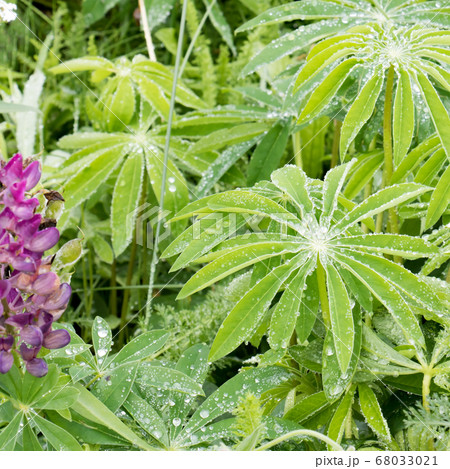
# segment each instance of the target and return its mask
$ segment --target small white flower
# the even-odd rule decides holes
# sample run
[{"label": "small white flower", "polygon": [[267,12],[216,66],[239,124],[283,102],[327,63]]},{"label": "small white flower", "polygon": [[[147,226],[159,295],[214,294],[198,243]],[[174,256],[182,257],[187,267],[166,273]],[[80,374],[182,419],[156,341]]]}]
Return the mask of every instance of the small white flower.
[{"label": "small white flower", "polygon": [[6,1],[0,0],[0,20],[4,21],[4,22],[8,23],[15,20],[17,17],[16,9],[17,11],[17,5],[9,3],[4,2]]}]

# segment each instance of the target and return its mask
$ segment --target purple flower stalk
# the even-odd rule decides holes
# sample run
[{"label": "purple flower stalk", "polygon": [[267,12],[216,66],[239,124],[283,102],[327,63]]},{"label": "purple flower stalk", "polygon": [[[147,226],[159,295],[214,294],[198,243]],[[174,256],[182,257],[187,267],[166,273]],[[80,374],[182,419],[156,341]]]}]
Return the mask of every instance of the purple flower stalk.
[{"label": "purple flower stalk", "polygon": [[67,306],[71,293],[71,287],[66,283],[61,283],[57,274],[51,271],[51,257],[44,257],[45,251],[55,246],[59,239],[59,231],[54,227],[40,229],[42,218],[35,211],[39,204],[38,199],[27,194],[38,184],[41,174],[39,162],[24,163],[21,155],[17,154],[7,163],[2,161],[0,172],[0,206],[4,206],[0,214],[0,373],[6,374],[14,364],[14,354],[21,357],[28,372],[37,377],[45,376],[48,370],[46,362],[37,356],[42,347],[49,349],[56,349],[66,346],[70,341],[70,335],[65,329],[52,330],[52,323],[62,315]]}]

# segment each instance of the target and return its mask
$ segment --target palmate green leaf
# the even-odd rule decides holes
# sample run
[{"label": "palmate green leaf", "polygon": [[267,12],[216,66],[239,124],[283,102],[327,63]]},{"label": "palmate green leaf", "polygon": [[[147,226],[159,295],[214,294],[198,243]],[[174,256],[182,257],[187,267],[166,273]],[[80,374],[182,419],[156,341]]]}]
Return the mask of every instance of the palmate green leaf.
[{"label": "palmate green leaf", "polygon": [[104,152],[99,156],[89,163],[89,165],[83,168],[70,179],[67,183],[64,190],[65,208],[70,209],[78,205],[92,195],[98,188],[100,184],[104,182],[116,167],[117,167],[124,156],[124,145],[117,145]]},{"label": "palmate green leaf", "polygon": [[22,446],[24,451],[44,451],[39,441],[28,420],[27,419],[25,425],[23,426],[22,437]]},{"label": "palmate green leaf", "polygon": [[419,370],[421,369],[421,365],[409,359],[391,347],[379,337],[374,331],[364,324],[363,325],[363,338],[362,347],[373,355],[382,360],[387,360],[390,362],[408,369]]},{"label": "palmate green leaf", "polygon": [[287,122],[280,120],[269,130],[258,144],[251,158],[248,168],[248,172],[247,181],[248,185],[252,185],[259,181],[269,179],[271,174],[278,166],[286,147],[290,132],[290,126]]},{"label": "palmate green leaf", "polygon": [[[197,344],[186,350],[181,356],[176,365],[176,370],[183,373],[192,379],[200,385],[203,384],[207,376],[209,368],[208,361],[209,347],[201,344]],[[181,420],[185,419],[188,415],[194,403],[194,399],[187,399],[183,394],[173,392],[170,398],[175,405],[171,405],[168,411],[168,419],[170,423],[170,437],[173,441],[182,430],[182,426],[175,426],[172,421],[177,418]]]},{"label": "palmate green leaf", "polygon": [[449,165],[440,179],[433,192],[430,200],[425,223],[425,227],[429,228],[435,224],[448,207],[450,203],[450,165]]},{"label": "palmate green leaf", "polygon": [[337,270],[331,264],[325,265],[328,296],[331,324],[331,331],[333,335],[337,359],[340,368],[343,373],[346,372],[352,357],[355,333],[352,311],[348,294],[344,283]]},{"label": "palmate green leaf", "polygon": [[384,159],[383,151],[376,150],[360,156],[355,160],[357,160],[353,167],[347,183],[343,192],[343,194],[346,198],[351,200],[355,198],[359,193],[369,182],[373,177],[374,173],[382,166]]},{"label": "palmate green leaf", "polygon": [[355,52],[357,47],[360,43],[356,39],[355,34],[343,34],[323,40],[312,49],[308,56],[305,64],[300,71],[296,79],[293,89],[294,93],[305,86],[312,81],[315,76],[328,65],[350,54]]},{"label": "palmate green leaf", "polygon": [[224,254],[211,262],[194,275],[184,286],[177,297],[179,299],[185,298],[201,290],[223,278],[231,274],[265,259],[289,252],[297,252],[303,248],[303,245],[298,243],[287,244],[286,242],[264,242],[250,246],[245,245],[240,248]]},{"label": "palmate green leaf", "polygon": [[37,409],[58,410],[62,410],[67,409],[73,405],[77,400],[79,395],[79,391],[72,386],[65,386],[61,387],[59,386],[53,388],[48,392],[40,399],[33,403],[33,408]]},{"label": "palmate green leaf", "polygon": [[320,217],[320,223],[324,228],[329,228],[333,216],[338,204],[338,199],[346,178],[350,170],[354,163],[354,159],[348,163],[340,165],[328,171],[325,177],[323,188],[323,192],[322,211]]},{"label": "palmate green leaf", "polygon": [[[354,255],[345,256],[340,253],[333,256],[348,270],[364,284],[386,307],[402,330],[405,335],[415,347],[424,347],[425,341],[418,322],[407,303],[397,290],[393,286],[388,279],[374,271],[372,265],[356,260]],[[402,269],[406,272],[406,269]]]},{"label": "palmate green leaf", "polygon": [[355,247],[364,248],[374,252],[399,256],[406,258],[412,259],[431,256],[439,252],[438,248],[421,238],[405,235],[383,234],[366,234],[368,235],[351,236],[340,239],[333,240],[331,244],[341,247],[349,247],[349,254]]},{"label": "palmate green leaf", "polygon": [[353,69],[358,65],[359,61],[353,57],[345,60],[333,69],[321,83],[314,90],[304,107],[299,117],[298,122],[300,124],[304,123],[313,119],[319,114],[332,99],[338,91]]},{"label": "palmate green leaf", "polygon": [[190,147],[189,152],[193,154],[222,149],[226,146],[234,145],[252,140],[252,139],[261,135],[271,127],[271,122],[252,122],[250,123],[245,123],[229,128],[223,128],[207,135],[196,142]]},{"label": "palmate green leaf", "polygon": [[126,400],[123,405],[123,406],[127,411],[139,425],[143,429],[164,446],[169,447],[169,440],[165,423],[155,409],[145,400],[140,397],[135,393],[132,390],[128,395]]},{"label": "palmate green leaf", "polygon": [[211,164],[203,175],[196,188],[196,194],[199,198],[205,196],[228,170],[240,159],[259,141],[259,137],[240,143],[231,146],[222,152],[216,160]]},{"label": "palmate green leaf", "polygon": [[425,281],[418,277],[402,266],[383,257],[363,252],[353,253],[354,259],[367,264],[375,271],[382,276],[386,278],[399,289],[399,291],[407,295],[425,308],[438,312],[443,310],[443,305],[433,288]]},{"label": "palmate green leaf", "polygon": [[137,214],[137,210],[142,189],[142,183],[144,171],[144,162],[141,154],[135,153],[129,155],[121,169],[114,188],[111,210],[111,219],[112,241],[113,246],[116,257],[124,251],[131,241],[135,225]]},{"label": "palmate green leaf", "polygon": [[130,392],[136,378],[139,365],[136,363],[127,363],[110,371],[104,372],[103,376],[98,380],[90,391],[107,407],[113,412],[117,412],[127,398]]},{"label": "palmate green leaf", "polygon": [[295,273],[295,276],[289,284],[286,284],[285,290],[274,310],[271,319],[268,340],[272,349],[286,348],[288,345],[295,328],[297,317],[299,316],[302,299],[304,293],[306,280],[313,265],[313,258],[304,263],[302,267]]},{"label": "palmate green leaf", "polygon": [[50,69],[50,73],[57,74],[74,72],[83,71],[93,71],[98,69],[113,70],[114,66],[112,62],[102,57],[92,56],[87,56],[81,58],[73,59],[60,64]]},{"label": "palmate green leaf", "polygon": [[316,271],[306,278],[306,284],[302,298],[302,301],[300,306],[299,315],[297,319],[295,330],[300,343],[304,343],[310,335],[316,321],[319,310],[319,296]]},{"label": "palmate green leaf", "polygon": [[120,130],[125,125],[129,124],[135,112],[135,91],[131,80],[128,76],[115,79],[117,80],[114,84],[115,91],[107,97],[103,111],[103,114],[105,122],[109,131]]},{"label": "palmate green leaf", "polygon": [[106,320],[99,316],[97,316],[93,322],[92,329],[92,340],[95,352],[97,364],[100,369],[104,367],[109,353],[110,353],[112,345],[112,333],[110,328]]},{"label": "palmate green leaf", "polygon": [[313,2],[292,2],[266,10],[265,12],[253,18],[237,28],[236,32],[242,32],[263,25],[268,25],[286,21],[319,19],[326,18],[333,18],[341,16],[346,16],[354,11],[341,4],[334,3],[327,1],[316,0]]},{"label": "palmate green leaf", "polygon": [[391,180],[392,184],[395,184],[404,180],[411,174],[418,165],[435,151],[441,147],[439,136],[433,135],[421,143],[407,154],[407,155],[401,162],[393,174]]},{"label": "palmate green leaf", "polygon": [[358,19],[352,20],[346,19],[337,19],[323,20],[312,24],[301,26],[294,31],[284,35],[269,44],[257,54],[246,64],[241,73],[244,76],[253,72],[262,66],[269,64],[279,59],[297,51],[305,49],[310,45],[318,41],[323,38],[338,32],[349,27],[353,24],[357,23]]},{"label": "palmate green leaf", "polygon": [[191,437],[194,433],[200,438],[203,432],[201,431],[203,427],[208,428],[208,424],[212,422],[222,415],[233,411],[238,405],[240,400],[249,393],[258,397],[265,392],[278,386],[287,381],[292,375],[281,367],[273,366],[259,368],[252,368],[239,373],[229,380],[207,398],[196,410],[176,439],[176,443],[181,446],[192,446],[192,441]]},{"label": "palmate green leaf", "polygon": [[200,217],[171,243],[162,253],[162,257],[169,258],[175,255],[179,254],[179,256],[173,265],[170,271],[174,271],[186,265],[191,261],[195,260],[200,256],[215,247],[241,227],[245,225],[246,221],[243,217],[236,217],[236,227],[231,225],[227,214],[220,214],[214,213]]},{"label": "palmate green leaf", "polygon": [[153,330],[142,334],[132,340],[121,349],[117,354],[112,357],[108,363],[108,367],[113,367],[127,363],[131,363],[143,360],[149,357],[162,348],[167,341],[170,335],[166,330]]},{"label": "palmate green leaf", "polygon": [[108,408],[83,386],[79,384],[74,385],[80,393],[79,397],[76,403],[72,406],[73,410],[85,418],[99,424],[107,427],[141,449],[146,450],[151,450],[155,449],[139,437],[112,412]]},{"label": "palmate green leaf", "polygon": [[167,120],[169,115],[169,108],[170,110],[169,102],[167,98],[159,86],[158,86],[144,74],[136,73],[135,77],[139,92],[145,100],[149,102],[156,111],[163,119]]},{"label": "palmate green leaf", "polygon": [[381,68],[376,68],[373,73],[373,76],[369,78],[350,107],[347,113],[342,126],[340,137],[340,155],[342,161],[344,159],[350,145],[356,137],[358,133],[374,112],[375,106],[383,87],[384,79],[384,75]]},{"label": "palmate green leaf", "polygon": [[359,384],[358,389],[359,399],[361,410],[368,424],[377,435],[384,440],[389,441],[391,440],[390,430],[386,421],[382,414],[380,406],[375,394],[367,384]]},{"label": "palmate green leaf", "polygon": [[447,111],[435,89],[427,77],[422,72],[417,72],[416,77],[418,85],[430,111],[431,117],[434,123],[435,127],[448,158],[450,158],[450,134],[448,130],[450,127],[450,118]]},{"label": "palmate green leaf", "polygon": [[[186,181],[181,173],[170,159],[167,165],[167,177],[164,204],[164,209],[170,211],[173,215],[182,209],[189,201],[189,193]],[[146,165],[152,187],[156,197],[159,202],[163,177],[164,160],[161,152],[155,148],[145,148],[144,151],[146,159]],[[176,233],[176,225],[172,229]]]},{"label": "palmate green leaf", "polygon": [[330,405],[330,402],[325,395],[324,391],[320,391],[320,392],[309,395],[305,397],[295,404],[284,416],[285,419],[301,424],[313,416],[326,408]]},{"label": "palmate green leaf", "polygon": [[287,192],[298,208],[302,216],[311,212],[313,208],[313,204],[306,188],[307,180],[305,173],[296,166],[292,165],[287,165],[272,173],[271,178],[272,182],[282,191]]},{"label": "palmate green leaf", "polygon": [[445,165],[448,160],[447,156],[443,148],[440,148],[431,156],[426,160],[418,170],[414,178],[414,182],[432,186],[435,181],[434,180],[438,175],[438,174]]},{"label": "palmate green leaf", "polygon": [[33,420],[38,429],[41,431],[45,438],[56,451],[82,451],[82,448],[75,438],[69,433],[58,426],[36,414],[35,413]]},{"label": "palmate green leaf", "polygon": [[246,293],[229,314],[223,323],[217,334],[211,347],[209,359],[214,361],[226,355],[232,351],[245,340],[250,338],[256,330],[265,312],[269,307],[272,300],[283,283],[300,263],[307,261],[309,257],[309,253],[301,253],[296,256],[282,265],[275,268],[270,272]]},{"label": "palmate green leaf", "polygon": [[173,391],[185,394],[194,395],[204,395],[201,385],[180,371],[165,367],[159,366],[155,366],[150,363],[145,362],[140,365],[138,370],[138,374],[136,378],[136,383],[138,386],[144,393],[151,392],[156,388],[160,389]]},{"label": "palmate green leaf", "polygon": [[411,143],[414,131],[414,105],[412,93],[410,75],[405,71],[400,71],[395,95],[393,113],[393,148],[394,162],[396,166],[401,162],[407,153]]},{"label": "palmate green leaf", "polygon": [[14,417],[7,426],[3,428],[0,434],[0,451],[13,451],[20,433],[19,430],[22,422],[23,416],[23,412],[17,412]]},{"label": "palmate green leaf", "polygon": [[[233,34],[231,28],[226,19],[223,13],[219,4],[216,1],[210,11],[210,15],[209,17],[212,23],[216,30],[221,36],[228,46],[234,55],[236,55],[236,50],[233,39]],[[207,9],[213,0],[202,0]]]},{"label": "palmate green leaf", "polygon": [[367,198],[344,217],[333,227],[333,231],[336,232],[346,229],[364,219],[371,217],[392,207],[400,205],[401,203],[423,194],[432,188],[414,183],[403,183],[394,185],[381,190]]},{"label": "palmate green leaf", "polygon": [[346,393],[340,402],[329,424],[327,434],[330,438],[338,443],[341,442],[348,419],[351,418],[351,410],[354,400],[354,396],[356,388],[356,385],[352,385]]},{"label": "palmate green leaf", "polygon": [[[361,316],[360,308],[357,304],[352,311],[353,318],[354,338],[351,348],[351,358],[347,369],[343,373],[338,360],[338,353],[336,346],[337,339],[331,329],[327,331],[323,345],[321,361],[321,365],[323,389],[327,398],[332,403],[346,390],[350,384],[356,371],[360,356],[362,339]],[[341,342],[341,347],[345,346]]]}]

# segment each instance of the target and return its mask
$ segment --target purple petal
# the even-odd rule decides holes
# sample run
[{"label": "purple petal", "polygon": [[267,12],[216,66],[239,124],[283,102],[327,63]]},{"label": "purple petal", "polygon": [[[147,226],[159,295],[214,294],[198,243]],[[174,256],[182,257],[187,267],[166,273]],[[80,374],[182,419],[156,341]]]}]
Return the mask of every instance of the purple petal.
[{"label": "purple petal", "polygon": [[60,285],[60,281],[58,275],[53,272],[48,272],[38,276],[36,280],[33,282],[32,289],[39,295],[48,295],[58,289]]},{"label": "purple petal", "polygon": [[43,339],[43,335],[41,329],[32,325],[30,325],[23,328],[20,333],[20,337],[26,344],[37,347],[42,345]]},{"label": "purple petal", "polygon": [[33,217],[35,208],[39,205],[39,201],[35,198],[31,198],[11,208],[17,217],[22,219],[27,220]]},{"label": "purple petal", "polygon": [[58,291],[51,295],[45,303],[44,302],[43,309],[46,310],[58,310],[64,308],[67,304],[70,298],[71,292],[71,288],[69,284],[65,283],[60,285]]},{"label": "purple petal", "polygon": [[45,336],[43,346],[49,349],[58,349],[64,347],[69,344],[71,339],[69,332],[63,329],[59,329],[61,330],[56,330],[51,332]]},{"label": "purple petal", "polygon": [[35,234],[31,239],[26,245],[27,248],[33,251],[38,252],[43,252],[51,248],[58,242],[60,235],[58,229],[54,227],[50,227],[43,230]]},{"label": "purple petal", "polygon": [[16,219],[13,213],[9,208],[5,208],[0,214],[0,228],[3,228],[12,231],[14,228],[16,221]]},{"label": "purple petal", "polygon": [[23,202],[25,193],[25,188],[26,184],[25,181],[19,181],[21,182],[16,182],[10,185],[9,188],[9,194],[7,190],[5,194],[5,195],[12,196],[12,201],[10,198],[10,202]]},{"label": "purple petal", "polygon": [[11,353],[4,351],[0,351],[0,373],[4,374],[8,372],[11,368],[13,364],[14,360],[14,359]]},{"label": "purple petal", "polygon": [[41,347],[33,347],[29,348],[24,342],[20,346],[20,353],[22,357],[25,361],[29,361],[35,358],[39,352]]},{"label": "purple petal", "polygon": [[15,154],[0,172],[0,180],[5,186],[9,186],[15,182],[19,181],[22,177],[23,163],[21,154]]},{"label": "purple petal", "polygon": [[0,338],[0,350],[9,351],[12,347],[14,343],[14,337],[10,335],[8,335],[8,336]]},{"label": "purple petal", "polygon": [[8,318],[5,322],[7,324],[12,326],[17,327],[22,329],[30,324],[33,318],[33,314],[29,313],[18,313],[20,314],[15,314],[15,315]]},{"label": "purple petal", "polygon": [[26,182],[26,190],[28,191],[32,188],[36,186],[36,185],[40,179],[41,175],[40,165],[38,161],[35,161],[30,164],[27,167],[23,172],[22,177]]},{"label": "purple petal", "polygon": [[48,371],[48,366],[46,362],[42,359],[34,358],[33,360],[27,361],[26,366],[27,371],[32,375],[36,377],[42,377],[46,375]]},{"label": "purple petal", "polygon": [[52,324],[54,320],[53,315],[49,313],[44,311],[39,316],[38,321],[38,325],[45,337],[49,332],[50,332]]},{"label": "purple petal", "polygon": [[26,240],[30,238],[36,234],[39,228],[42,218],[40,214],[35,214],[33,217],[27,220],[20,221],[17,225],[15,230],[18,235],[22,236]]},{"label": "purple petal", "polygon": [[8,294],[11,288],[9,281],[5,280],[0,280],[0,298],[5,298]]}]

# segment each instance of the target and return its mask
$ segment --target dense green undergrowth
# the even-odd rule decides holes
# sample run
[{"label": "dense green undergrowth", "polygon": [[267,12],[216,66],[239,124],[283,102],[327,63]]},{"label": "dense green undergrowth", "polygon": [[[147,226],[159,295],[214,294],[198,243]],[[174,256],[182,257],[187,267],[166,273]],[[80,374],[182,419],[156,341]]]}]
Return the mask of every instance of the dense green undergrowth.
[{"label": "dense green undergrowth", "polygon": [[[20,290],[26,305],[16,310],[6,285],[0,317],[0,449],[5,450],[355,450],[441,451],[450,449],[450,317],[449,313],[450,173],[450,6],[434,0],[172,0],[106,1],[0,1],[0,137],[2,201],[0,248],[1,280]],[[46,266],[73,289],[70,302],[52,332],[67,329],[72,340],[62,348],[31,343],[30,336],[9,319],[37,303],[27,327],[38,327],[47,311],[34,282],[24,286],[10,243],[26,243],[24,231],[6,221],[14,179],[5,165],[16,152],[41,163],[42,181],[23,196],[37,199],[35,213],[43,214],[40,229],[59,228],[60,243],[47,251]],[[49,365],[45,376],[38,377],[28,362],[43,359]],[[8,336],[26,350],[10,347]]]}]

